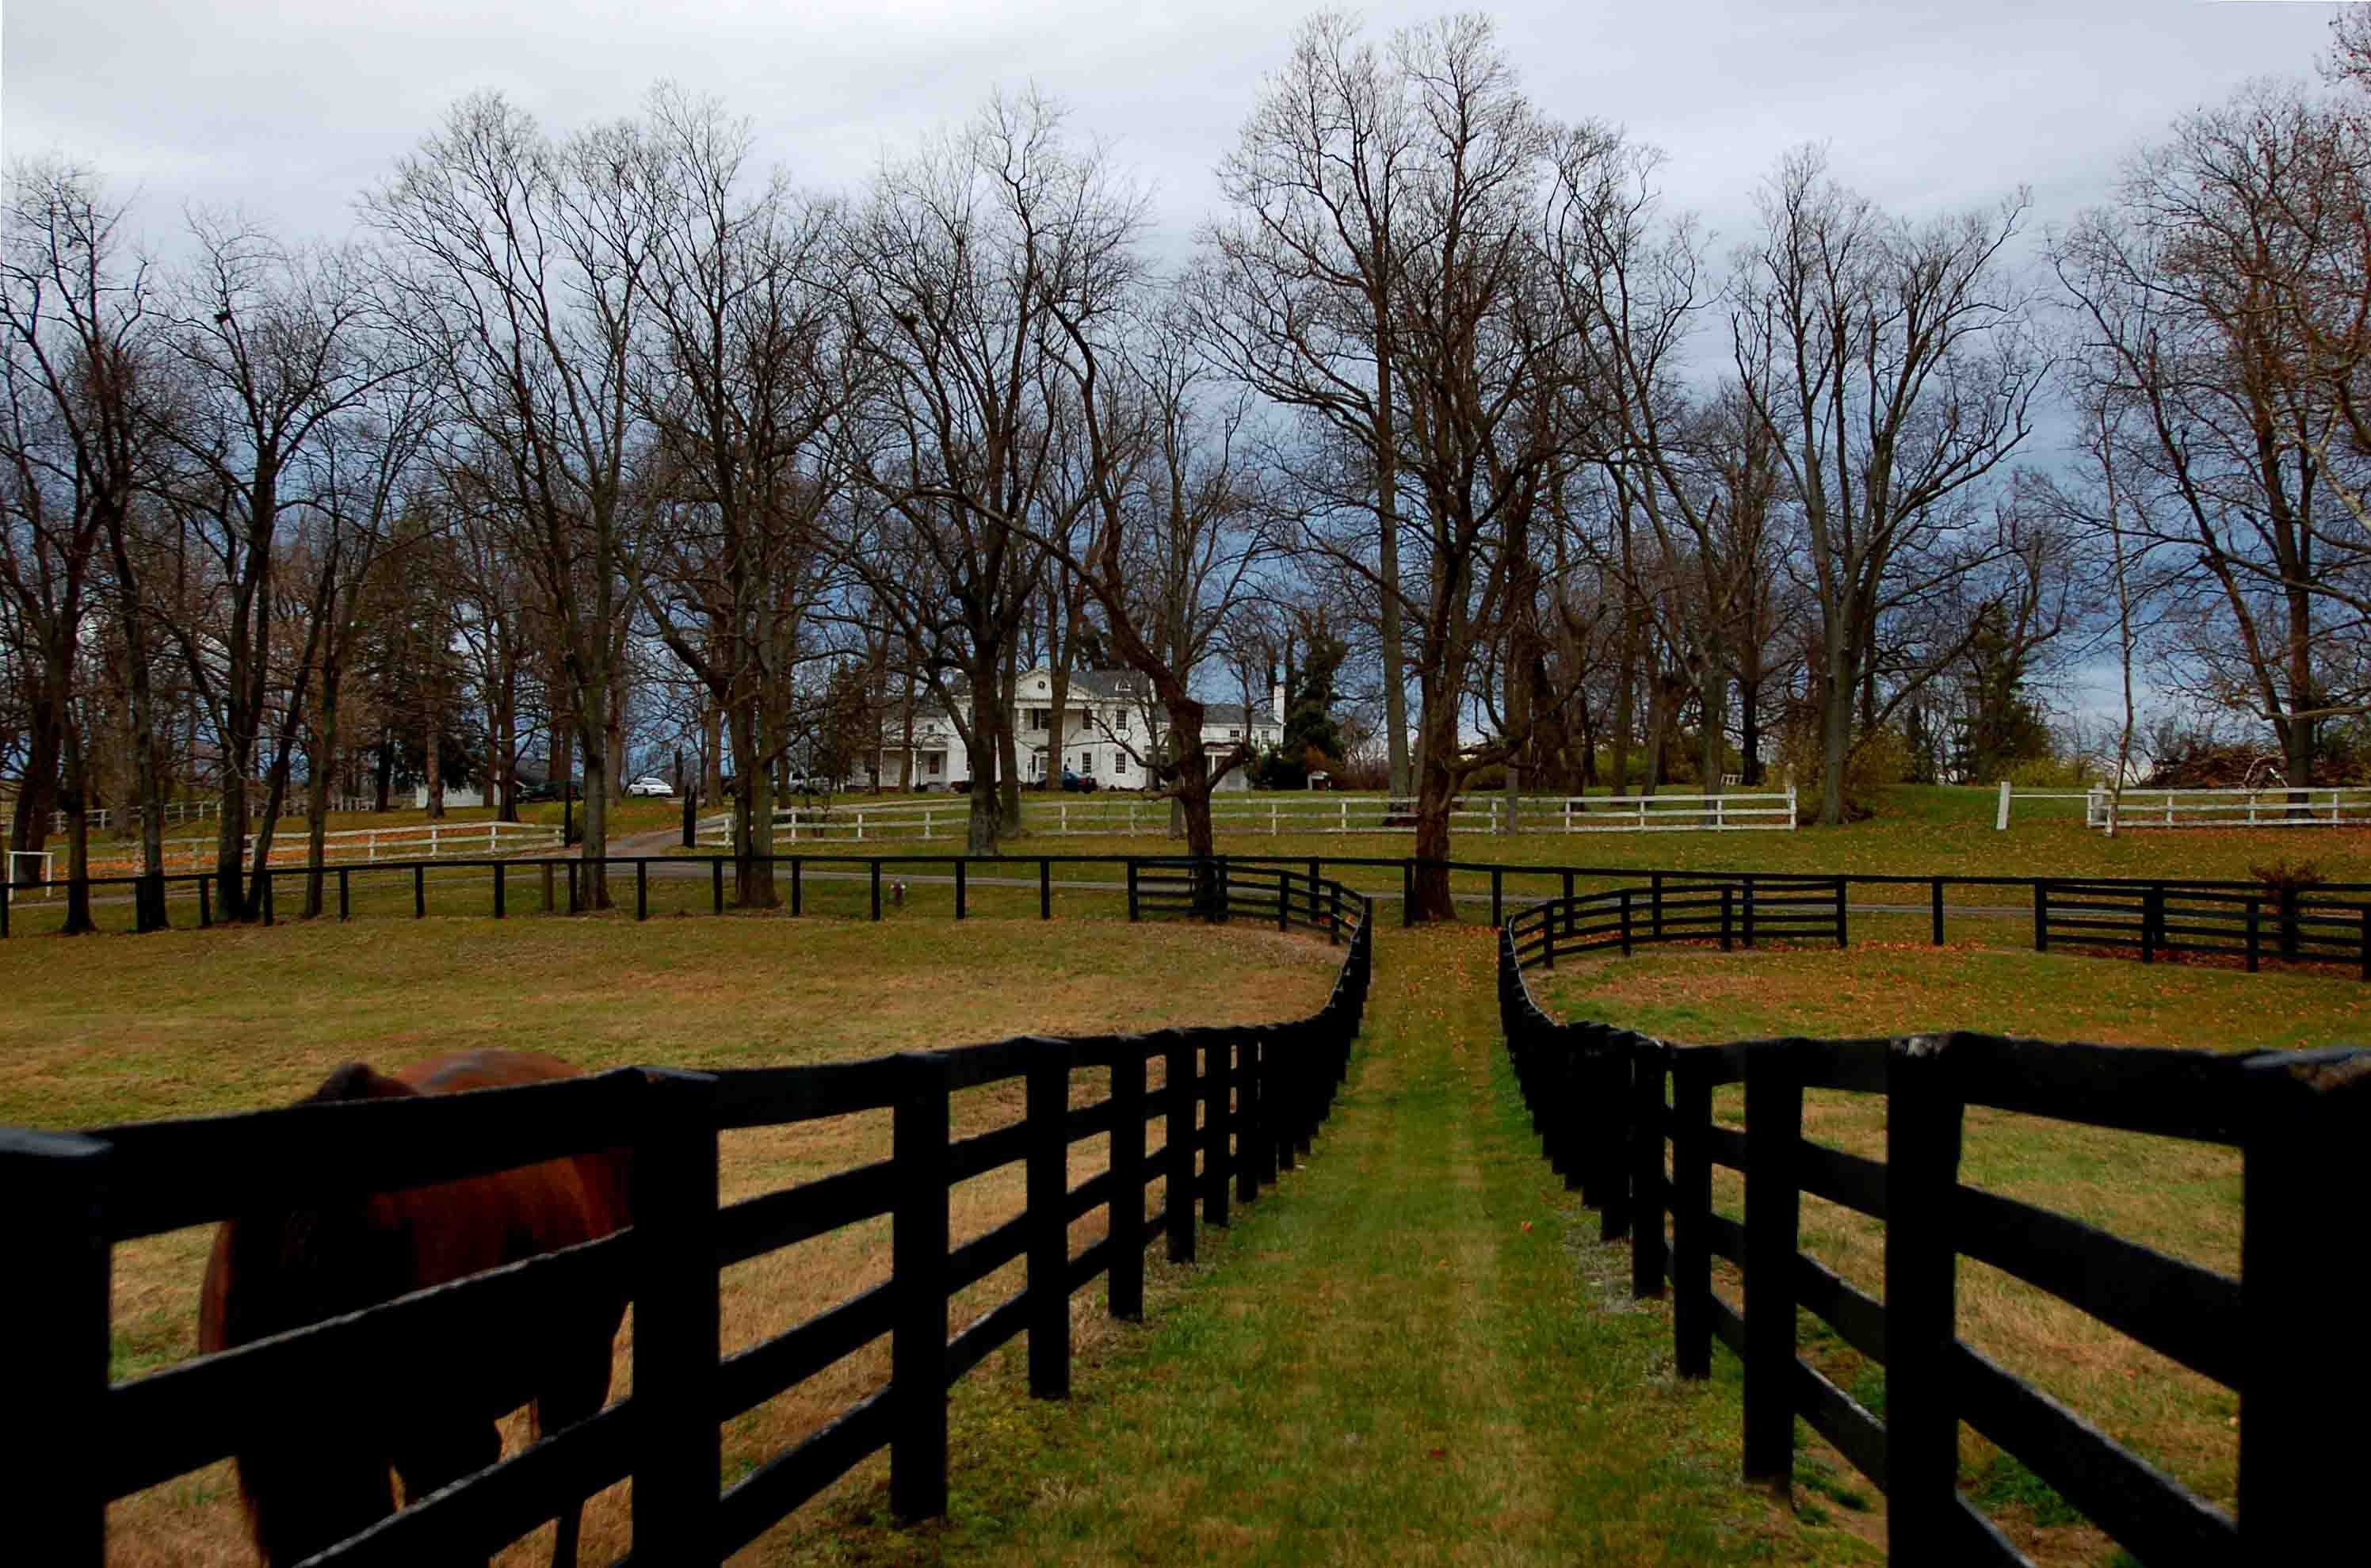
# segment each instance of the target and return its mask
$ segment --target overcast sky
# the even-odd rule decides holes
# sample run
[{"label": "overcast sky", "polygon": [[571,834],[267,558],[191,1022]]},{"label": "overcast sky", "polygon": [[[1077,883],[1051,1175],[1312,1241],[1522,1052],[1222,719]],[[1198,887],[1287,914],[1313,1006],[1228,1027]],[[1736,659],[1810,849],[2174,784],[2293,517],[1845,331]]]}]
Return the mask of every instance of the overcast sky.
[{"label": "overcast sky", "polygon": [[[0,0],[0,133],[10,156],[60,151],[141,195],[145,231],[165,241],[184,202],[237,203],[295,233],[347,233],[353,197],[464,92],[498,86],[557,129],[626,111],[658,77],[716,94],[758,126],[765,154],[811,186],[847,187],[925,129],[966,116],[993,86],[1036,83],[1072,104],[1079,128],[1107,138],[1156,191],[1162,249],[1180,251],[1213,198],[1210,173],[1306,6],[1226,0],[1180,6],[910,0],[514,1],[496,16],[473,0]],[[1671,153],[1666,189],[1729,236],[1744,227],[1753,184],[1787,145],[1827,140],[1837,176],[1889,206],[1913,210],[1992,200],[2021,182],[2033,187],[2040,223],[2057,223],[2104,194],[2117,159],[2187,108],[2220,98],[2251,75],[2305,73],[2319,52],[2331,6],[2176,0],[2057,0],[2056,4],[1742,0],[1578,3],[1489,6],[1534,98],[1552,115],[1617,121]],[[1374,36],[1442,7],[1378,4],[1362,8]]]},{"label": "overcast sky", "polygon": [[[1308,8],[1297,4],[1095,5],[1075,0],[515,0],[497,16],[467,0],[0,0],[0,140],[9,156],[61,152],[139,198],[140,230],[168,250],[185,203],[238,204],[292,235],[345,236],[354,198],[467,91],[499,87],[556,131],[627,111],[662,77],[719,97],[759,129],[762,154],[810,187],[846,189],[927,130],[966,117],[992,87],[1036,84],[1070,103],[1080,131],[1106,139],[1154,193],[1158,249],[1179,259],[1215,198],[1210,173]],[[2034,236],[2108,196],[2118,160],[2194,106],[2220,99],[2250,76],[2309,73],[2321,52],[2333,5],[2169,0],[1659,0],[1489,6],[1534,99],[1551,115],[1613,121],[1671,154],[1664,184],[1672,205],[1698,212],[1723,240],[1744,237],[1756,183],[1787,147],[1823,140],[1836,177],[1890,208],[1913,213],[1995,202],[2021,183],[2032,188]],[[1363,6],[1372,37],[1443,9],[1424,4]],[[2105,710],[2105,674],[2078,673],[2073,705]],[[2048,425],[2025,458],[2052,463]]]}]

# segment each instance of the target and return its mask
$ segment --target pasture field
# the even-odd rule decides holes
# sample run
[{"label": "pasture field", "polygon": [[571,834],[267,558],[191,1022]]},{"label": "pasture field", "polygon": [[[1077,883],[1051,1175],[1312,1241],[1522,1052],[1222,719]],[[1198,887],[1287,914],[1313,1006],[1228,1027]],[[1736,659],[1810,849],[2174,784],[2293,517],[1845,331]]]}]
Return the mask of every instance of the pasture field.
[{"label": "pasture field", "polygon": [[[635,1063],[728,1066],[828,1061],[1036,1032],[1080,1032],[1304,1016],[1324,1003],[1340,951],[1303,937],[1095,921],[862,924],[735,919],[687,921],[434,919],[180,933],[145,940],[0,943],[0,983],[11,1004],[0,1024],[0,1122],[54,1128],[270,1105],[300,1099],[341,1062],[364,1058],[384,1068],[475,1045],[550,1051],[589,1068]],[[785,1328],[886,1277],[885,1218],[735,1267],[725,1275],[724,1339],[727,1352]],[[114,1372],[121,1378],[192,1355],[196,1291],[211,1234],[191,1228],[116,1249]],[[121,1503],[111,1515],[111,1563],[225,1565],[249,1562],[227,1465],[218,1465]],[[729,1133],[721,1151],[726,1202],[888,1155],[886,1112],[785,1128]],[[886,1339],[732,1424],[725,1436],[728,1481],[804,1434],[886,1377]],[[1017,1165],[963,1184],[954,1195],[953,1237],[959,1243],[1020,1211],[1023,1174]],[[956,1136],[1014,1120],[1022,1107],[1018,1082],[957,1096]],[[586,1562],[617,1556],[629,1539],[622,1488],[587,1511]],[[958,1326],[1017,1287],[1017,1262],[964,1295],[954,1310]],[[1082,1355],[1108,1332],[1098,1290],[1075,1303]],[[1101,1138],[1073,1147],[1074,1184],[1105,1162]],[[506,1553],[506,1563],[547,1561],[549,1530]],[[878,1487],[885,1470],[878,1458],[841,1485],[861,1492]],[[752,1550],[760,1562],[803,1530],[794,1521]],[[1073,1229],[1073,1252],[1102,1235],[1100,1210]],[[631,1319],[619,1344],[618,1389],[630,1383]],[[1105,1087],[1080,1073],[1078,1097],[1100,1098]]]},{"label": "pasture field", "polygon": [[[2334,971],[2245,974],[2192,963],[2142,964],[2078,956],[1863,941],[1845,951],[1811,947],[1728,953],[1682,947],[1628,960],[1571,959],[1531,976],[1535,997],[1560,1016],[1595,1018],[1686,1043],[1794,1034],[1847,1037],[1956,1028],[2052,1039],[2219,1050],[2359,1043],[2371,1039],[2371,987]],[[1963,1258],[1958,1278],[1960,1337],[2065,1402],[2204,1497],[2230,1509],[2236,1497],[2238,1396],[2009,1275]],[[2241,1162],[2238,1149],[2076,1125],[1976,1107],[1968,1110],[1961,1178],[2236,1277],[2239,1264]],[[1962,1481],[2039,1563],[2109,1564],[2120,1555],[2025,1468],[1963,1427]],[[1882,1296],[1882,1224],[1804,1193],[1802,1248],[1866,1290]],[[1828,1146],[1882,1160],[1886,1107],[1879,1097],[1812,1090],[1806,1094],[1805,1136]],[[1883,1378],[1807,1310],[1801,1318],[1803,1353],[1874,1412],[1883,1413]],[[1733,1218],[1742,1216],[1742,1176],[1716,1166],[1715,1205]],[[1718,1090],[1715,1115],[1734,1126],[1744,1122],[1741,1085]],[[1815,1477],[1811,1502],[1822,1486],[1871,1490],[1832,1456],[1831,1475]],[[1716,1288],[1737,1304],[1738,1272],[1716,1259]]]}]

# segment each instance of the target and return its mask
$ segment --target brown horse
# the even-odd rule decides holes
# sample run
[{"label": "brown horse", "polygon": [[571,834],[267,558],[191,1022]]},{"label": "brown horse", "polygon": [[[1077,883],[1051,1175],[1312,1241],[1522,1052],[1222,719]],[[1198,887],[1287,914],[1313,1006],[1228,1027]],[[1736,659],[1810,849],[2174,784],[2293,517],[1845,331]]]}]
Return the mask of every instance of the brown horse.
[{"label": "brown horse", "polygon": [[[561,1318],[530,1323],[485,1323],[480,1345],[388,1344],[380,1354],[420,1366],[419,1395],[361,1408],[333,1389],[322,1390],[319,1414],[237,1455],[240,1489],[251,1538],[265,1568],[293,1563],[361,1530],[395,1511],[390,1470],[401,1478],[407,1501],[416,1501],[501,1457],[496,1419],[517,1402],[515,1389],[531,1389],[538,1434],[592,1416],[607,1400],[614,1339],[624,1313],[623,1290],[590,1293]],[[308,1210],[237,1217],[218,1228],[202,1293],[198,1345],[207,1355],[609,1233],[631,1222],[627,1153],[612,1150]],[[387,1078],[358,1063],[339,1068],[306,1103],[390,1098],[530,1083],[575,1076],[576,1068],[548,1055],[486,1049],[430,1060]],[[513,1395],[457,1393],[451,1370],[471,1359],[490,1360],[521,1376],[503,1379]],[[574,1564],[583,1500],[560,1513],[554,1563]]]}]

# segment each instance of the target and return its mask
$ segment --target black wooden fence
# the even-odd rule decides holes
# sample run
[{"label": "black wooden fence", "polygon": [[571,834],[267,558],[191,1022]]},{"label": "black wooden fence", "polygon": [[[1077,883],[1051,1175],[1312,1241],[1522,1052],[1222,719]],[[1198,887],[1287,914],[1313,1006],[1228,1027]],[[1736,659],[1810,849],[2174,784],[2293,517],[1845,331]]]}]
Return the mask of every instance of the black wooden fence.
[{"label": "black wooden fence", "polygon": [[[359,1407],[449,1388],[527,1393],[486,1321],[538,1322],[549,1307],[592,1288],[622,1289],[635,1303],[633,1394],[320,1554],[313,1562],[405,1564],[485,1557],[583,1495],[630,1477],[633,1535],[644,1562],[716,1562],[871,1454],[889,1448],[893,1506],[908,1519],[945,1511],[948,1388],[998,1347],[1026,1332],[1032,1392],[1061,1398],[1070,1387],[1070,1297],[1102,1276],[1114,1316],[1141,1313],[1144,1248],[1162,1239],[1174,1261],[1195,1257],[1197,1216],[1219,1226],[1305,1150],[1327,1113],[1360,1024],[1372,964],[1371,910],[1357,894],[1320,887],[1314,905],[1342,915],[1349,949],[1325,1007],[1298,1021],[1089,1038],[1029,1038],[838,1065],[713,1072],[629,1067],[559,1083],[116,1126],[70,1136],[0,1128],[0,1191],[13,1222],[11,1322],[21,1355],[11,1415],[31,1441],[15,1463],[24,1502],[12,1527],[51,1563],[100,1562],[108,1503],[226,1457],[300,1408],[307,1391],[334,1387]],[[456,1179],[619,1146],[633,1150],[638,1224],[629,1230],[128,1381],[110,1384],[110,1251],[116,1242],[232,1216]],[[884,1215],[892,1222],[892,1278],[759,1344],[720,1357],[720,1269]],[[893,1113],[892,1158],[719,1207],[718,1135],[883,1109]],[[724,1488],[720,1425],[887,1334],[890,1380],[799,1443]],[[1026,1165],[1024,1211],[984,1235],[950,1248],[952,1185],[1018,1161]],[[1027,1083],[1022,1121],[952,1140],[951,1095],[1016,1078]],[[1024,1257],[1027,1286],[947,1341],[950,1297]],[[1070,1189],[1066,1157],[1072,1143],[1108,1134],[1108,1168]],[[1100,1206],[1109,1212],[1106,1238],[1070,1257],[1068,1226]],[[1107,1068],[1111,1092],[1094,1104],[1069,1105],[1071,1073]],[[1251,888],[1232,914],[1273,917]],[[435,1344],[435,1357],[384,1354],[388,1344]],[[1145,1192],[1164,1178],[1165,1207],[1146,1216]],[[1163,1122],[1165,1145],[1147,1150],[1146,1127]]]},{"label": "black wooden fence", "polygon": [[[2360,1463],[2342,1432],[2371,1398],[2371,1363],[2352,1343],[2362,1296],[2361,1151],[2371,1130],[2371,1049],[2238,1054],[2050,1043],[1960,1033],[1880,1040],[1771,1040],[1681,1046],[1596,1021],[1555,1022],[1533,1001],[1513,921],[1500,930],[1501,1019],[1517,1078],[1553,1168],[1599,1212],[1604,1239],[1630,1238],[1634,1295],[1671,1295],[1676,1370],[1706,1378],[1717,1338],[1742,1358],[1744,1477],[1787,1490],[1799,1415],[1888,1495],[1891,1551],[1902,1563],[2025,1562],[1958,1490],[1959,1428],[1962,1421],[2029,1467],[2116,1541],[2149,1564],[2328,1562],[2352,1534]],[[2205,1503],[2075,1412],[1957,1340],[1954,1324],[1957,1262],[1976,1259],[2040,1288],[2242,1396],[2238,1519]],[[2240,1147],[2244,1161],[2242,1274],[2235,1280],[2046,1210],[1959,1183],[1961,1123],[1969,1104]],[[1880,1301],[1798,1250],[1799,1199],[1808,1193],[1887,1223]],[[1802,1137],[1805,1090],[1842,1090],[1887,1097],[1887,1157],[1879,1163]],[[1798,1309],[1810,1309],[1885,1372],[1881,1421],[1797,1355]],[[1718,1164],[1743,1174],[1743,1223],[1714,1210],[1711,1171]],[[1741,1314],[1712,1292],[1715,1256],[1743,1272]],[[1743,1130],[1714,1120],[1715,1089],[1744,1084]]]},{"label": "black wooden fence", "polygon": [[1552,966],[1557,955],[1618,949],[1625,957],[1640,945],[1677,941],[1718,941],[1722,951],[1755,946],[1760,940],[1826,939],[1844,948],[1849,940],[1845,882],[1842,877],[1789,878],[1758,878],[1754,882],[1680,883],[1667,889],[1659,880],[1646,887],[1623,887],[1536,904],[1504,921],[1520,962]]}]

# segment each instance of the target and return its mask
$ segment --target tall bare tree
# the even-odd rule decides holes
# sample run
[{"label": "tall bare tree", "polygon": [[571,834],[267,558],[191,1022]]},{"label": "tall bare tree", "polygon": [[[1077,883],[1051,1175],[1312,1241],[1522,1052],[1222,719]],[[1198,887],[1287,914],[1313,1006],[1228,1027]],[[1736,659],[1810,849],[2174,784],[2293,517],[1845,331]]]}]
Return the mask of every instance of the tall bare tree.
[{"label": "tall bare tree", "polygon": [[1843,822],[1845,769],[1887,598],[1923,555],[1945,576],[1983,557],[1961,553],[1969,513],[1960,494],[2003,464],[2030,432],[2031,401],[2048,368],[2031,340],[2029,295],[2007,257],[2029,202],[2022,190],[1990,211],[1974,210],[1918,224],[1885,213],[1828,178],[1822,152],[1805,147],[1784,157],[1760,197],[1762,233],[1741,255],[1730,315],[1739,382],[1775,440],[1789,490],[1803,512],[1808,565],[1821,622],[1817,691],[1822,757],[1822,822]]},{"label": "tall bare tree", "polygon": [[668,206],[649,128],[629,121],[594,126],[556,141],[498,93],[467,97],[364,202],[365,221],[394,247],[387,285],[445,369],[456,414],[457,473],[476,488],[467,500],[512,530],[511,555],[529,575],[547,615],[559,679],[555,698],[565,712],[584,775],[584,844],[593,907],[609,902],[603,869],[620,674],[642,571],[649,513],[635,483],[651,438],[633,395],[636,347],[651,309],[654,251]]}]

